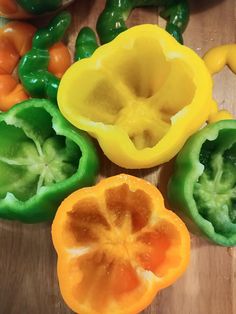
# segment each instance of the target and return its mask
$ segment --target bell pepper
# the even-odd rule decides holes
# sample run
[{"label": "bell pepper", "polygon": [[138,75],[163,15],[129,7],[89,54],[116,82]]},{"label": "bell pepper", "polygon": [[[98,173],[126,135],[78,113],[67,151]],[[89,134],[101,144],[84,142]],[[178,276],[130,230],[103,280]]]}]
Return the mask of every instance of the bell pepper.
[{"label": "bell pepper", "polygon": [[173,207],[180,209],[185,217],[192,222],[192,229],[200,232],[214,242],[224,246],[232,246],[236,245],[236,158],[236,120],[224,120],[210,124],[192,136],[186,143],[177,158],[175,165],[175,170],[169,184],[168,192],[170,201]]},{"label": "bell pepper", "polygon": [[61,115],[55,105],[46,100],[38,99],[32,99],[14,106],[8,112],[0,114],[0,217],[5,219],[16,220],[28,223],[32,223],[44,221],[52,219],[59,204],[65,197],[78,188],[90,185],[94,183],[98,170],[98,161],[94,146],[86,135],[69,124]]},{"label": "bell pepper", "polygon": [[212,109],[212,81],[204,62],[190,49],[177,43],[167,32],[155,25],[142,25],[131,28],[122,33],[111,42],[98,48],[91,58],[81,60],[72,65],[66,72],[61,81],[58,92],[58,105],[63,115],[75,126],[88,132],[97,139],[105,155],[112,161],[122,167],[129,168],[147,168],[166,162],[176,155],[188,137],[198,129],[207,119]]},{"label": "bell pepper", "polygon": [[[227,44],[229,45],[224,45],[212,48],[204,55],[203,59],[211,75],[213,75],[221,71],[226,65],[230,68],[232,72],[236,74],[236,44]],[[233,116],[229,111],[225,110],[221,110],[219,111],[214,113],[210,115],[208,121],[211,123],[224,119],[231,119],[234,117]]]},{"label": "bell pepper", "polygon": [[38,30],[35,35],[33,39],[32,48],[21,60],[18,69],[19,76],[22,83],[27,92],[33,97],[44,98],[49,98],[51,101],[56,102],[57,96],[57,91],[60,79],[53,74],[48,71],[48,69],[50,58],[49,50],[54,44],[58,42],[63,38],[65,33],[69,26],[71,21],[71,15],[67,12],[61,12],[58,16],[54,17],[47,27]]},{"label": "bell pepper", "polygon": [[57,271],[61,293],[66,303],[74,312],[82,314],[135,314],[140,312],[151,303],[158,291],[170,285],[183,274],[188,264],[190,251],[190,240],[188,231],[184,224],[177,215],[165,208],[162,196],[158,189],[145,180],[124,174],[102,180],[97,186],[82,189],[73,193],[63,201],[58,210],[52,225],[52,235],[53,243],[58,255]]},{"label": "bell pepper", "polygon": [[3,16],[9,18],[24,18],[47,13],[57,10],[64,6],[69,4],[70,3],[74,1],[72,0],[0,0],[0,16]]},{"label": "bell pepper", "polygon": [[97,24],[97,30],[100,40],[102,44],[109,42],[114,39],[117,35],[126,30],[127,30],[126,21],[133,9],[137,7],[145,7],[150,6],[159,7],[159,6],[163,7],[161,14],[162,17],[167,20],[166,30],[172,35],[181,43],[183,43],[182,33],[183,33],[187,25],[189,18],[189,9],[187,0],[106,0],[106,4],[104,9],[98,19]]}]

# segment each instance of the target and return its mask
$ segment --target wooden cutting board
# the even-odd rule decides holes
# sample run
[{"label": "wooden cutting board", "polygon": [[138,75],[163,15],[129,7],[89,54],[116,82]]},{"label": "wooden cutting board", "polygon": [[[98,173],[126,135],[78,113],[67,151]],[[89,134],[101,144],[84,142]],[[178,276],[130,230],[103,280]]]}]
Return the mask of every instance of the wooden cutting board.
[{"label": "wooden cutting board", "polygon": [[[56,255],[52,246],[50,234],[50,224],[26,225],[1,220],[0,225],[0,314],[67,314],[72,313],[64,303],[60,295],[56,273]],[[210,244],[204,239],[191,235],[191,261],[187,271],[174,285],[160,292],[153,303],[141,314],[236,314],[236,248],[225,248]],[[236,7],[235,0],[193,0],[191,4],[191,19],[188,27],[184,35],[186,45],[190,46],[201,56],[211,47],[221,44],[235,42],[236,30]],[[76,35],[81,26],[88,25],[94,27],[98,16],[104,6],[105,0],[79,0],[72,8],[74,17],[69,39],[72,50]],[[236,95],[235,83],[236,79],[227,69],[215,78],[214,95],[221,107],[227,108],[235,113]],[[127,171],[114,165],[101,154],[102,169],[101,176],[106,177],[122,172],[127,172],[134,175],[145,178],[165,191],[166,180],[162,181],[161,186],[158,182],[160,172],[158,168],[154,168],[146,170]],[[144,23],[158,23],[164,26],[165,22],[159,19],[156,10],[145,10],[139,9],[132,14],[129,20],[129,26]]]}]

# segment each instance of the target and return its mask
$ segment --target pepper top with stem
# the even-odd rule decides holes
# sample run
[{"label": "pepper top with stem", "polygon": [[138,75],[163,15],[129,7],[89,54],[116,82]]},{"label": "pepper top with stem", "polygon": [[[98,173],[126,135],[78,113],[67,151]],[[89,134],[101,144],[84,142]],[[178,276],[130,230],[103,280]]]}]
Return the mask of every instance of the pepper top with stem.
[{"label": "pepper top with stem", "polygon": [[20,79],[24,87],[27,91],[32,97],[48,98],[56,103],[57,91],[60,80],[54,75],[48,71],[49,59],[50,59],[49,50],[51,46],[58,42],[64,37],[65,33],[69,26],[71,21],[71,15],[67,12],[63,12],[58,15],[52,19],[52,20],[46,28],[39,29],[36,33],[33,39],[32,49],[21,59],[18,70]]}]

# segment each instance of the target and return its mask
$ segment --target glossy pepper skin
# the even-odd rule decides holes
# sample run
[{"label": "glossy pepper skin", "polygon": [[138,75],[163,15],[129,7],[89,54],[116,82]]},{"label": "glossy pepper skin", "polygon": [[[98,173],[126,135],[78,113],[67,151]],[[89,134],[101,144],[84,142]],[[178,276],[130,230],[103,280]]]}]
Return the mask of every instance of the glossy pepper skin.
[{"label": "glossy pepper skin", "polygon": [[89,27],[85,27],[81,29],[77,37],[75,47],[75,55],[74,60],[77,61],[91,56],[98,47],[98,45],[95,32],[90,28]]},{"label": "glossy pepper skin", "polygon": [[198,230],[212,241],[220,245],[227,246],[232,246],[236,245],[236,207],[235,203],[236,193],[236,165],[235,161],[236,157],[236,120],[224,120],[210,124],[192,136],[186,143],[177,158],[174,172],[169,184],[168,192],[170,201],[173,207],[179,209],[188,220],[195,230]]},{"label": "glossy pepper skin", "polygon": [[162,196],[158,189],[145,180],[124,174],[120,174],[103,180],[93,187],[82,189],[73,193],[63,201],[58,210],[52,225],[52,235],[53,243],[58,255],[57,271],[61,293],[66,303],[74,312],[82,314],[137,314],[150,304],[160,290],[170,285],[183,274],[189,262],[190,246],[190,238],[186,227],[177,215],[165,208]]},{"label": "glossy pepper skin", "polygon": [[124,168],[148,168],[168,161],[176,155],[190,135],[196,131],[207,119],[212,109],[212,82],[211,77],[202,60],[190,49],[179,44],[164,30],[155,25],[142,25],[131,28],[122,33],[111,42],[98,48],[91,58],[84,59],[72,65],[63,76],[58,91],[58,105],[63,115],[75,126],[88,132],[97,139],[104,153],[112,161]]},{"label": "glossy pepper skin", "polygon": [[57,92],[60,80],[54,75],[48,71],[49,59],[50,59],[49,50],[51,46],[58,42],[64,37],[65,33],[69,26],[71,21],[71,15],[67,12],[62,12],[54,18],[52,20],[46,28],[39,29],[36,33],[33,39],[32,48],[21,60],[19,65],[18,72],[21,81],[24,87],[30,95],[31,97],[46,98],[50,99],[51,101],[56,102],[57,96]]},{"label": "glossy pepper skin", "polygon": [[161,16],[167,20],[166,30],[175,37],[175,39],[181,43],[183,43],[182,33],[183,33],[187,25],[189,18],[189,9],[187,0],[107,0],[104,10],[101,14],[98,19],[97,26],[97,30],[100,40],[102,44],[109,42],[114,39],[117,35],[126,30],[127,30],[126,21],[129,16],[131,11],[137,7],[141,7],[152,6],[163,7],[163,10],[161,12]]},{"label": "glossy pepper skin", "polygon": [[81,187],[92,185],[95,181],[98,170],[98,159],[95,149],[87,135],[71,126],[61,115],[56,106],[47,100],[37,99],[32,99],[14,106],[8,112],[0,114],[0,217],[5,219],[18,220],[27,223],[35,223],[52,219],[58,206],[63,199],[73,191]]},{"label": "glossy pepper skin", "polygon": [[58,9],[62,4],[62,0],[21,0],[17,0],[17,2],[26,12],[37,15],[39,14],[43,14],[43,13],[52,11]]}]

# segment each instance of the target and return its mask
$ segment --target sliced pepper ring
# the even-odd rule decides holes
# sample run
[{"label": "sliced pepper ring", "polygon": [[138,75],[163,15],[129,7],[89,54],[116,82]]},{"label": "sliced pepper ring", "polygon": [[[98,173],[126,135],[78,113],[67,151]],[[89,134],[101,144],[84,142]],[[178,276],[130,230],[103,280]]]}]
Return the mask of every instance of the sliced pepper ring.
[{"label": "sliced pepper ring", "polygon": [[0,114],[0,217],[5,219],[18,220],[29,223],[39,222],[52,219],[58,206],[63,199],[73,191],[81,187],[87,186],[94,183],[98,172],[98,161],[95,149],[86,134],[74,128],[63,118],[58,110],[53,104],[46,100],[34,99],[18,104],[11,108],[8,112]]},{"label": "sliced pepper ring", "polygon": [[177,157],[174,172],[169,184],[168,191],[170,202],[173,207],[182,211],[193,230],[198,230],[212,241],[224,246],[232,246],[236,245],[236,165],[236,120],[224,120],[210,124],[189,138]]},{"label": "sliced pepper ring", "polygon": [[63,201],[58,210],[52,225],[52,236],[54,245],[58,255],[58,275],[61,292],[65,301],[72,310],[81,314],[134,314],[140,312],[151,303],[157,292],[173,283],[185,270],[189,261],[190,245],[189,234],[185,226],[178,216],[165,208],[161,193],[152,185],[145,180],[122,174],[101,181],[97,186],[76,191]]},{"label": "sliced pepper ring", "polygon": [[176,155],[188,137],[206,121],[211,110],[212,80],[202,60],[192,50],[177,43],[166,31],[155,25],[142,25],[131,28],[122,33],[111,42],[98,48],[91,57],[77,62],[70,67],[64,75],[59,86],[58,95],[58,105],[63,115],[74,125],[88,132],[97,139],[106,156],[115,163],[126,168],[147,168],[166,162]]},{"label": "sliced pepper ring", "polygon": [[[223,45],[212,48],[204,55],[203,59],[211,75],[213,75],[221,71],[226,66],[228,66],[233,73],[236,74],[236,44],[229,44],[227,45]],[[229,111],[225,110],[219,110],[221,111],[216,110],[218,111],[212,113],[209,117],[208,122],[213,123],[220,120],[231,119],[233,118],[233,116]]]}]

